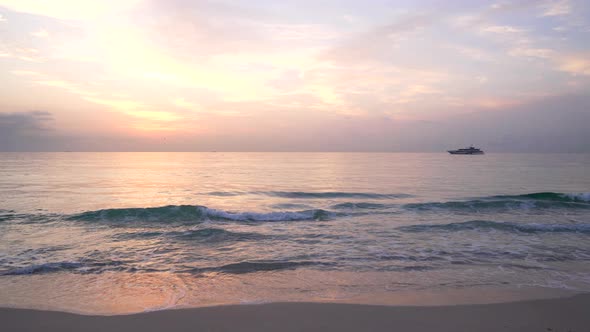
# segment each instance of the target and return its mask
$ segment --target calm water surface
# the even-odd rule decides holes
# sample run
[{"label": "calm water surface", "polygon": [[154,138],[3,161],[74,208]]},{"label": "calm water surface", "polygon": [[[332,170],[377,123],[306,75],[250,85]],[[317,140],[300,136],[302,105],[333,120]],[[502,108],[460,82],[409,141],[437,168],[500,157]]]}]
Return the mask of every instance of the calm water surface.
[{"label": "calm water surface", "polygon": [[0,153],[0,305],[106,314],[232,303],[254,303],[270,301],[322,301],[384,304],[428,304],[491,301],[590,291],[590,155],[566,154],[489,154],[481,156],[453,156],[445,154],[325,153]]}]

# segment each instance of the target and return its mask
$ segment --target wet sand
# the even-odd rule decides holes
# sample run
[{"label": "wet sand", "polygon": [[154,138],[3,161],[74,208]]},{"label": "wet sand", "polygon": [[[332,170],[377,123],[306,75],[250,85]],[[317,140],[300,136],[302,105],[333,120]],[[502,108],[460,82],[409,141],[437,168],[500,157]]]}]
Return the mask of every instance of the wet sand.
[{"label": "wet sand", "polygon": [[238,305],[172,310],[117,316],[91,316],[57,312],[20,309],[0,309],[0,331],[41,331],[45,332],[72,331],[115,331],[138,332],[165,331],[367,331],[491,331],[540,331],[590,332],[590,293],[566,298],[477,305],[435,306],[379,306],[325,303],[279,303],[252,305]]}]

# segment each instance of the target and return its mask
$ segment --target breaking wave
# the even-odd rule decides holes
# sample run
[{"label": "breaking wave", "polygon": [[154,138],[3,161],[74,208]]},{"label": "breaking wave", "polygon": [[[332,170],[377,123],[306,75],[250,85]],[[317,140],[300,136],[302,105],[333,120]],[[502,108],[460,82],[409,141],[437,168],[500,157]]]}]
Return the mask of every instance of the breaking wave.
[{"label": "breaking wave", "polygon": [[[346,216],[351,217],[374,215],[396,214],[410,212],[444,212],[460,214],[510,212],[514,211],[559,210],[590,210],[590,193],[571,194],[548,192],[533,193],[520,195],[508,195],[492,196],[463,200],[440,202],[425,202],[401,204],[390,202],[363,200],[359,198],[382,198],[392,196],[379,194],[330,192],[320,193],[292,192],[268,192],[278,195],[309,197],[328,197],[325,201],[312,205],[301,204],[296,201],[278,203],[270,206],[277,211],[263,212],[239,211],[226,211],[198,205],[172,205],[157,207],[104,209],[73,214],[20,214],[10,210],[0,210],[0,223],[14,222],[23,224],[57,222],[63,220],[93,222],[104,222],[123,225],[134,222],[147,223],[172,223],[195,224],[207,221],[276,222],[287,221],[324,221]],[[359,197],[355,200],[334,202],[331,197]]]},{"label": "breaking wave", "polygon": [[503,195],[486,197],[470,200],[459,201],[437,202],[415,203],[405,204],[403,207],[408,210],[416,210],[420,211],[429,210],[441,210],[464,211],[472,210],[474,211],[508,209],[518,209],[522,210],[535,209],[551,209],[556,208],[579,209],[590,209],[590,193],[569,194],[549,192],[542,192],[519,195]]},{"label": "breaking wave", "polygon": [[67,220],[88,221],[127,222],[139,221],[148,222],[198,222],[208,220],[251,221],[281,221],[326,220],[332,217],[334,213],[320,209],[316,209],[292,212],[270,212],[266,213],[250,212],[231,212],[220,210],[212,209],[202,206],[183,205],[179,206],[170,205],[161,207],[143,208],[105,209],[104,210],[90,211],[77,214],[68,217]]},{"label": "breaking wave", "polygon": [[509,196],[492,196],[499,198],[524,199],[529,199],[547,201],[575,202],[590,202],[590,192],[584,193],[572,193],[568,194],[566,193],[544,192],[537,193],[533,193],[520,195]]}]

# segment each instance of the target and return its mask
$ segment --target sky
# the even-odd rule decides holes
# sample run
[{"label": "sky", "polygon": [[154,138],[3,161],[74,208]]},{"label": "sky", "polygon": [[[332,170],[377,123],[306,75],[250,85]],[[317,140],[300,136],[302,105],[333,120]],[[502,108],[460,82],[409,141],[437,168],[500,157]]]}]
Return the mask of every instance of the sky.
[{"label": "sky", "polygon": [[583,0],[531,1],[501,1],[283,0],[215,1],[181,0],[0,0],[0,151],[442,151],[472,144],[492,152],[590,152],[590,2]]}]

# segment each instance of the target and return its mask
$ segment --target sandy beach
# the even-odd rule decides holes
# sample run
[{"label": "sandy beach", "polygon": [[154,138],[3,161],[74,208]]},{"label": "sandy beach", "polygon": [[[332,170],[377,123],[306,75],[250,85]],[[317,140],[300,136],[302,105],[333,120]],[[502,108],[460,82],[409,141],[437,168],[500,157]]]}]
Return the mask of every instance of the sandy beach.
[{"label": "sandy beach", "polygon": [[47,332],[70,331],[124,331],[128,332],[171,331],[373,331],[434,331],[441,332],[450,331],[562,331],[567,332],[590,331],[590,295],[585,294],[566,298],[539,300],[508,303],[477,305],[443,306],[380,306],[319,303],[278,303],[254,305],[238,305],[161,311],[130,315],[108,316],[89,316],[57,312],[17,309],[0,309],[0,319],[3,331],[42,331]]}]

